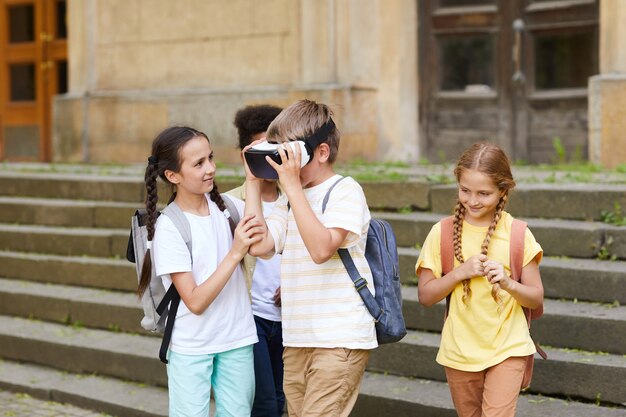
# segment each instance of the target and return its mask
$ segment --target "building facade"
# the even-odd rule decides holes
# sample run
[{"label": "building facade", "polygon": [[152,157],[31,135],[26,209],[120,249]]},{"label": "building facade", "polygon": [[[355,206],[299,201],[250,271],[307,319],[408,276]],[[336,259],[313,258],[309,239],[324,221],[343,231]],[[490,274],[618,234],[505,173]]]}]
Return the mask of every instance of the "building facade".
[{"label": "building facade", "polygon": [[619,41],[626,23],[626,2],[615,0],[229,0],[0,0],[0,27],[8,28],[0,35],[0,85],[0,157],[4,160],[41,160],[127,163],[144,161],[153,136],[169,124],[188,124],[208,133],[220,161],[238,162],[233,117],[237,109],[248,104],[267,103],[284,106],[304,97],[330,104],[342,133],[341,160],[355,159],[416,162],[425,158],[432,162],[454,159],[465,146],[477,140],[491,140],[503,146],[515,161],[551,162],[557,146],[572,158],[589,159],[611,166],[626,162],[626,156],[605,151],[621,139],[615,122],[626,69],[626,44]]}]

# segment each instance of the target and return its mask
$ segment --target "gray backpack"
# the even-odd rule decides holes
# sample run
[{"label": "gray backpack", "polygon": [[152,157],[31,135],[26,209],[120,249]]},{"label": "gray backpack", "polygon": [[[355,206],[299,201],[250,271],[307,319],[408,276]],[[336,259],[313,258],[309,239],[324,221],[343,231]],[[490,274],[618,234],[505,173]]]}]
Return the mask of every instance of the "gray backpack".
[{"label": "gray backpack", "polygon": [[[149,285],[143,295],[141,301],[145,317],[141,320],[141,326],[148,331],[164,334],[159,356],[162,362],[167,363],[166,354],[171,337],[174,321],[180,301],[180,297],[173,284],[166,291],[161,277],[156,275],[154,265],[154,260],[152,260],[151,276]],[[141,271],[147,248],[147,229],[145,223],[147,213],[145,209],[140,209],[135,212],[131,219],[131,230],[127,250],[127,258],[130,262],[135,263],[138,280],[141,276]],[[181,235],[188,248],[190,255],[192,254],[191,227],[183,212],[175,202],[171,202],[160,213],[170,218]],[[230,228],[233,233],[240,219],[239,212],[230,198],[222,193],[222,198],[226,206],[229,217]]]},{"label": "gray backpack", "polygon": [[[402,339],[407,333],[403,315],[401,287],[399,272],[399,262],[395,235],[389,223],[380,219],[371,219],[368,229],[365,252],[365,256],[371,271],[375,293],[375,297],[369,290],[367,281],[361,277],[348,250],[344,248],[339,248],[338,253],[354,285],[355,289],[361,297],[365,306],[374,319],[378,344],[394,343]],[[347,177],[342,177],[331,186],[324,197],[322,205],[322,213],[324,212],[332,190],[341,181]]]}]

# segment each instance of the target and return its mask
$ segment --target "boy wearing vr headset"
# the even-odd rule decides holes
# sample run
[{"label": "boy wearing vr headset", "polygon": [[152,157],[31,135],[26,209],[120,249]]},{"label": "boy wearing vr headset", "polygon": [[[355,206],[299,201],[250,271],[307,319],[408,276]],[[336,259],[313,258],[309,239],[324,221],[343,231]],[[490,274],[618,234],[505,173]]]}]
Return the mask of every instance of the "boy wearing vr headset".
[{"label": "boy wearing vr headset", "polygon": [[[284,355],[284,388],[290,416],[348,416],[356,400],[370,352],[377,344],[373,318],[365,307],[337,253],[339,247],[348,249],[362,277],[372,283],[371,273],[364,255],[370,215],[362,188],[350,177],[343,179],[332,170],[337,156],[340,137],[327,106],[308,100],[300,100],[282,111],[268,128],[266,141],[284,144],[275,148],[255,145],[244,149],[246,172],[246,214],[255,214],[258,219],[263,219],[260,194],[261,181],[254,173],[276,172],[284,192],[266,220],[267,227],[262,240],[249,248],[249,253],[256,256],[267,256],[281,252],[281,284]],[[330,187],[334,187],[323,211],[323,201]],[[267,152],[263,159],[257,156],[260,152]],[[255,146],[257,155],[249,156]]]}]

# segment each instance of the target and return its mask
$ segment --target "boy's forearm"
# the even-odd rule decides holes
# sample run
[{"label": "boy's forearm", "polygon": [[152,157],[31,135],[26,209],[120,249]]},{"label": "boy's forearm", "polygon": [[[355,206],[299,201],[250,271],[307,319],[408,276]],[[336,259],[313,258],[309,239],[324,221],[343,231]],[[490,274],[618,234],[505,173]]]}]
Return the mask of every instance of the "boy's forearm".
[{"label": "boy's forearm", "polygon": [[317,217],[313,211],[304,193],[301,189],[300,192],[294,192],[288,196],[293,214],[301,236],[306,247],[314,262],[318,263],[322,263],[329,259],[336,251],[341,241],[335,245],[330,230],[325,227]]},{"label": "boy's forearm", "polygon": [[245,204],[244,215],[254,214],[256,216],[261,219],[263,219],[262,205],[261,200],[261,185],[260,181],[256,180],[246,180],[245,191],[246,192],[245,199]]},{"label": "boy's forearm", "polygon": [[253,214],[266,226],[261,240],[249,247],[248,253],[253,256],[263,256],[273,251],[274,247],[274,242],[267,229],[262,209],[261,196],[261,185],[260,181],[254,181],[246,180],[246,192],[245,207],[244,211],[245,215]]}]

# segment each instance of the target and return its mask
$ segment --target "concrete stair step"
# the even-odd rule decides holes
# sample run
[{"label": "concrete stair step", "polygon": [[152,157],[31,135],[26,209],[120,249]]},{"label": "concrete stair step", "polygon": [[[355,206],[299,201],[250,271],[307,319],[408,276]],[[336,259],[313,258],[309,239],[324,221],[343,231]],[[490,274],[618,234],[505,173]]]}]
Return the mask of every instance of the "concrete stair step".
[{"label": "concrete stair step", "polygon": [[[626,378],[626,355],[617,355],[576,350],[544,347],[549,356],[549,360],[536,359],[531,391],[545,395],[556,394],[593,401],[600,397],[607,402],[626,405],[626,387],[623,383]],[[441,381],[445,381],[444,369],[435,361],[440,341],[440,334],[410,330],[403,340],[394,344],[383,345],[374,351],[370,357],[368,369],[402,376]],[[584,384],[580,378],[584,374]]]},{"label": "concrete stair step", "polygon": [[[0,278],[0,314],[43,320],[66,324],[78,324],[86,327],[147,334],[139,325],[142,315],[140,303],[134,293],[104,290]],[[533,322],[533,336],[538,343],[547,345],[620,354],[626,354],[626,307],[621,307],[569,301],[546,300],[544,317]],[[408,328],[425,331],[440,332],[443,322],[444,302],[428,308],[418,304],[416,287],[403,287],[403,311]]]},{"label": "concrete stair step", "polygon": [[[549,220],[534,218],[524,218],[536,239],[542,246],[545,256],[562,256],[586,258],[596,258],[600,252],[616,256],[621,259],[626,259],[626,227],[619,227],[599,222],[592,222],[554,219]],[[422,245],[433,225],[445,216],[440,214],[420,212],[414,212],[406,214],[394,213],[374,212],[371,216],[388,220],[395,231],[398,246],[405,247],[415,247],[415,245]]]},{"label": "concrete stair step", "polygon": [[[109,228],[128,230],[131,216],[142,204],[128,203],[9,197],[0,197],[0,223],[91,228]],[[619,227],[597,222],[591,222],[560,220],[548,220],[531,218],[527,220],[535,236],[542,246],[546,255],[588,258],[595,258],[600,255],[622,259],[626,259],[626,227]],[[394,229],[399,247],[414,247],[422,244],[433,224],[443,217],[439,214],[416,212],[407,214],[374,212],[372,216],[388,220]]]},{"label": "concrete stair step", "polygon": [[[535,341],[542,345],[565,347],[582,350],[626,355],[626,307],[603,304],[546,299],[544,303],[544,314],[540,319],[532,321],[532,334]],[[408,328],[432,332],[440,332],[443,325],[443,319],[445,307],[445,300],[432,307],[425,307],[419,304],[416,287],[406,287],[402,288],[404,317]]]},{"label": "concrete stair step", "polygon": [[166,388],[141,384],[103,376],[74,373],[32,364],[24,364],[2,359],[0,363],[0,389],[24,393],[43,400],[70,404],[113,416],[122,417],[166,417],[168,413],[168,396]]},{"label": "concrete stair step", "polygon": [[[626,261],[603,261],[595,259],[580,259],[544,257],[540,265],[541,275],[544,288],[545,298],[555,298],[574,299],[597,302],[626,304]],[[417,285],[417,278],[415,274],[415,266],[420,250],[407,248],[399,248],[400,276],[404,285]]]},{"label": "concrete stair step", "polygon": [[[65,403],[120,417],[167,417],[168,397],[166,388],[134,383],[103,376],[72,373],[32,364],[24,364],[6,360],[0,362],[0,389],[25,393],[40,399]],[[441,382],[392,376],[366,372],[361,387],[361,391],[351,417],[378,417],[383,416],[406,417],[420,416],[427,417],[456,417],[447,385]],[[524,394],[518,399],[517,416],[522,417],[551,416],[549,417],[616,417],[624,415],[625,410],[542,396]]]},{"label": "concrete stair step", "polygon": [[28,362],[56,368],[75,373],[94,373],[136,382],[162,386],[166,386],[167,380],[165,366],[157,359],[161,340],[155,337],[79,327],[6,316],[0,316],[0,358],[23,362]]},{"label": "concrete stair step", "polygon": [[[134,202],[139,203],[145,201],[145,185],[141,174],[135,177],[107,175],[55,173],[37,173],[0,171],[0,195],[9,196],[73,199],[84,199],[102,201]],[[430,187],[426,181],[413,180],[404,182],[371,182],[362,184],[368,202],[371,207],[396,209],[406,207],[412,207],[424,210],[428,209],[430,205],[429,193]],[[218,179],[219,189],[223,192],[239,186],[244,181],[230,178]],[[159,195],[165,203],[169,197],[170,193],[168,186],[159,181]]]},{"label": "concrete stair step", "polygon": [[37,254],[8,251],[0,251],[0,265],[2,265],[2,276],[7,278],[67,285],[134,292],[137,286],[137,278],[134,264],[132,264],[125,259],[119,259],[99,258],[83,256],[68,256]]},{"label": "concrete stair step", "polygon": [[[160,342],[159,338],[78,327],[5,316],[0,316],[0,357],[12,360],[36,363],[79,373],[95,373],[162,386],[166,384],[165,369],[156,357]],[[546,348],[550,360],[536,360],[532,391],[537,393],[562,395],[594,401],[600,396],[603,401],[618,404],[626,403],[626,386],[622,383],[626,377],[626,355],[603,354],[569,349]],[[443,369],[435,362],[440,336],[434,333],[410,331],[408,335],[399,343],[381,346],[371,354],[369,365],[370,370],[389,373],[402,376],[429,379],[441,381],[445,380]],[[581,383],[580,375],[585,375],[585,383]]]},{"label": "concrete stair step", "polygon": [[[102,375],[80,373],[29,363],[20,363],[7,359],[0,361],[0,388],[29,394],[37,398],[67,403],[121,417],[159,417],[167,415],[167,392],[165,388],[127,381]],[[406,417],[418,415],[426,417],[452,417],[456,415],[454,411],[447,386],[444,382],[366,372],[352,417],[378,417],[383,416]],[[517,415],[521,417],[549,416],[554,417],[615,417],[624,415],[624,409],[599,406],[543,396],[524,394],[519,398]]]},{"label": "concrete stair step", "polygon": [[64,226],[71,227],[114,228],[124,229],[129,227],[131,217],[137,208],[141,207],[141,203],[133,203],[55,199],[14,197],[0,197],[0,223],[13,223],[33,225]]},{"label": "concrete stair step", "polygon": [[[535,184],[519,184],[511,196],[509,207],[511,212],[521,217],[547,217],[582,220],[594,219],[599,221],[602,211],[615,211],[615,202],[626,208],[626,186],[618,184],[583,183]],[[141,172],[135,177],[86,173],[80,174],[45,172],[46,173],[0,171],[0,186],[1,194],[7,196],[22,196],[113,201],[140,202],[144,200],[144,185]],[[449,213],[456,199],[456,188],[455,184],[443,185],[430,185],[426,181],[413,180],[402,182],[361,182],[370,207],[396,209],[410,207],[441,213]],[[226,178],[219,181],[221,191],[225,191],[240,184],[239,180]],[[164,184],[160,184],[160,195],[170,195]]]},{"label": "concrete stair step", "polygon": [[[507,210],[522,218],[556,218],[576,220],[601,220],[602,211],[614,212],[616,203],[622,207],[626,207],[626,185],[616,184],[576,183],[566,184],[521,184],[517,186],[511,195]],[[433,185],[430,190],[431,210],[436,213],[450,213],[456,202],[457,194],[457,185]]]},{"label": "concrete stair step", "polygon": [[[128,238],[128,229],[68,228],[49,226],[43,226],[0,224],[0,241],[7,252],[30,252],[60,255],[84,255],[102,257],[116,257],[122,261],[125,256]],[[546,297],[576,299],[610,303],[616,301],[626,305],[626,292],[622,290],[626,284],[626,263],[621,261],[602,261],[594,259],[577,259],[545,257],[540,265]],[[414,273],[414,267],[420,250],[400,247],[399,249],[401,276],[404,284],[417,285],[417,278]],[[29,270],[30,264],[25,270],[23,262],[18,262],[19,266],[15,268],[7,267],[21,273]],[[126,276],[131,277],[132,265],[122,262],[127,268]],[[20,260],[25,261],[24,256],[20,255]],[[590,279],[595,283],[589,286]],[[63,257],[56,260],[63,261]]]},{"label": "concrete stair step", "polygon": [[148,334],[140,325],[143,313],[138,297],[133,293],[33,282],[0,278],[0,315],[21,317],[86,327],[128,332]]},{"label": "concrete stair step", "polygon": [[[350,417],[379,417],[383,416],[404,417],[457,417],[454,409],[447,384],[443,382],[367,372],[364,377],[359,397]],[[559,417],[616,417],[626,415],[626,409],[602,406],[540,395],[523,394],[518,398],[516,417],[536,417],[540,416]]]},{"label": "concrete stair step", "polygon": [[0,224],[0,242],[2,242],[2,249],[23,252],[29,252],[62,255],[82,255],[104,257],[123,257],[126,252],[129,234],[129,229],[109,229],[76,227],[70,228],[66,227],[31,225]]},{"label": "concrete stair step", "polygon": [[11,172],[3,171],[0,175],[0,184],[1,194],[5,196],[53,198],[84,200],[94,200],[128,202],[142,202],[145,197],[145,186],[141,177],[131,178],[124,176],[114,176],[83,174],[58,173]]}]

